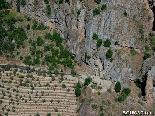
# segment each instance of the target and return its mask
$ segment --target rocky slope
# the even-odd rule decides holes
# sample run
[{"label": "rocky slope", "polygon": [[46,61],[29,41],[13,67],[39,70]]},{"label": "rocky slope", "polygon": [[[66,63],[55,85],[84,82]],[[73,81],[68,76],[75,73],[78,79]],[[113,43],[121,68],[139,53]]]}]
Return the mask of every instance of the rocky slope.
[{"label": "rocky slope", "polygon": [[[143,64],[143,52],[146,51],[145,46],[150,46],[149,40],[150,34],[155,32],[152,32],[153,24],[153,13],[150,8],[153,8],[152,3],[153,1],[148,2],[147,0],[102,0],[99,5],[93,1],[95,0],[66,0],[61,4],[56,0],[54,1],[50,0],[46,5],[44,1],[34,0],[27,0],[25,6],[20,6],[20,12],[24,13],[40,22],[44,23],[53,29],[57,30],[66,41],[66,48],[76,55],[76,58],[78,61],[85,62],[89,68],[93,69],[96,75],[102,76],[107,79],[111,79],[113,81],[111,82],[122,81],[122,87],[128,87],[129,79],[133,80],[142,76],[146,71],[145,69],[147,64],[149,68],[153,64],[146,60]],[[92,38],[94,32],[96,33],[103,42],[107,39],[109,39],[111,43],[110,47],[105,47],[102,45],[98,49],[96,45],[97,41]],[[105,10],[101,10],[100,15],[93,15],[93,11],[96,7],[100,9],[103,4],[107,6]],[[114,61],[111,61],[106,58],[106,53],[108,49],[112,49]],[[49,4],[51,8],[51,14],[46,14],[46,8]],[[16,0],[12,0],[12,5],[16,8]],[[131,55],[131,50],[136,50],[136,55]],[[87,53],[90,57],[86,59],[84,54]],[[153,56],[149,60],[154,60]],[[114,44],[118,41],[118,45]],[[151,54],[154,51],[150,51]]]}]

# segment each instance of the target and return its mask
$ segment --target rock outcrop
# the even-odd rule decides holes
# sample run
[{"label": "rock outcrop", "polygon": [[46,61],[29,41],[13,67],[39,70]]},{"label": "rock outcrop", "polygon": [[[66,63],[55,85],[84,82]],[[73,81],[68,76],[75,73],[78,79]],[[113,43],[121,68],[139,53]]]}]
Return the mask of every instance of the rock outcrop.
[{"label": "rock outcrop", "polygon": [[155,88],[154,84],[155,80],[155,66],[153,66],[152,65],[151,70],[149,70],[147,79],[145,91],[146,91],[146,95],[147,105],[149,106],[153,104],[153,99],[155,99],[155,93],[154,88]]},{"label": "rock outcrop", "polygon": [[[106,59],[106,53],[109,48],[113,51],[113,57],[117,57],[116,50],[115,50],[117,46],[122,48],[126,47],[130,48],[137,49],[141,52],[145,49],[143,43],[139,42],[139,38],[143,39],[148,37],[149,33],[152,29],[152,25],[153,13],[150,11],[149,6],[146,0],[142,1],[143,0],[102,0],[100,4],[95,3],[94,0],[89,1],[85,0],[80,1],[76,0],[71,0],[62,4],[57,3],[53,0],[49,0],[49,4],[47,4],[51,6],[51,13],[49,16],[46,12],[47,3],[46,5],[43,0],[42,1],[36,0],[27,0],[25,7],[21,6],[20,11],[26,14],[30,17],[35,19],[40,22],[41,22],[58,31],[65,40],[66,46],[67,49],[75,54],[78,61],[85,61],[85,52],[91,57],[85,62],[96,71],[101,72],[104,70],[105,73],[104,78],[110,78],[114,83],[122,78],[128,78],[124,73],[124,68],[131,68],[132,62],[128,64],[128,60],[122,55],[118,58],[115,58],[115,62],[110,62],[109,59]],[[101,47],[97,49],[96,45],[97,41],[92,39],[93,33],[96,33],[102,41],[109,39],[111,43],[110,47],[104,47],[102,44]],[[100,9],[103,4],[107,6],[105,10],[101,11],[99,15],[93,15],[93,11],[96,7]],[[16,7],[16,0],[12,0],[12,5]],[[114,45],[117,40],[118,45]],[[130,73],[129,75],[132,75],[134,78],[134,74]]]}]

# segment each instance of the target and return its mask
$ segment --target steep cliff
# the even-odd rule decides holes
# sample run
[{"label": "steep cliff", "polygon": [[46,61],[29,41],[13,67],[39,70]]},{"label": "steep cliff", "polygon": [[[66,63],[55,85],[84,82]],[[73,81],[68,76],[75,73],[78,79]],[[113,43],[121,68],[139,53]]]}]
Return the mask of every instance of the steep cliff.
[{"label": "steep cliff", "polygon": [[[27,0],[25,6],[20,5],[20,12],[24,13],[40,22],[41,22],[56,30],[65,38],[66,44],[66,48],[70,51],[75,54],[78,61],[84,62],[91,68],[99,75],[104,74],[104,78],[109,78],[114,82],[119,80],[124,82],[124,85],[128,79],[134,79],[140,76],[140,72],[143,61],[143,53],[145,50],[145,46],[149,46],[149,40],[148,42],[149,35],[152,31],[153,14],[151,10],[147,1],[128,0],[106,0],[102,1],[98,4],[93,0],[88,1],[86,0],[65,0],[61,5],[60,2],[56,0],[54,1],[49,1],[48,5],[44,1],[34,0]],[[98,36],[98,38],[102,40],[102,45],[99,47],[97,47],[97,40],[94,40],[92,37],[95,32]],[[112,44],[108,47],[104,47],[103,42],[108,39],[109,39]],[[108,59],[105,55],[110,48],[112,52],[112,58]],[[133,56],[131,55],[131,50],[134,50],[139,55]],[[50,5],[51,13],[47,15],[47,6]],[[16,8],[16,0],[12,0],[12,5]],[[94,13],[97,7],[101,11],[97,14]],[[102,5],[106,5],[106,8],[101,10]],[[86,52],[88,57],[86,59]]]}]

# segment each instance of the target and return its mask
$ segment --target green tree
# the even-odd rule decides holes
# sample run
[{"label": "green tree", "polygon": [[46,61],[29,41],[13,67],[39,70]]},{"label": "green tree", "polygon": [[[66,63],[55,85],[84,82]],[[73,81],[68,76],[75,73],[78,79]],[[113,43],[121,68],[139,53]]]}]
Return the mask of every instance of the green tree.
[{"label": "green tree", "polygon": [[124,16],[126,17],[128,15],[126,11],[124,11]]},{"label": "green tree", "polygon": [[97,42],[97,48],[99,48],[102,44],[102,39],[98,39]]},{"label": "green tree", "polygon": [[94,32],[92,37],[94,40],[98,40],[99,39],[97,34],[95,33]]},{"label": "green tree", "polygon": [[101,10],[105,10],[107,8],[106,4],[103,4],[101,8]]},{"label": "green tree", "polygon": [[78,82],[76,86],[76,87],[81,88],[81,84]]},{"label": "green tree", "polygon": [[37,39],[37,46],[42,46],[44,44],[44,40],[42,39],[41,39],[40,35]]},{"label": "green tree", "polygon": [[5,9],[11,8],[10,7],[10,6],[8,2],[5,1],[7,0],[0,0],[0,10],[4,8]]},{"label": "green tree", "polygon": [[76,76],[76,71],[72,69],[71,71],[71,75],[74,76]]},{"label": "green tree", "polygon": [[119,81],[117,81],[117,83],[115,85],[115,90],[117,93],[120,92],[121,88],[121,85]]},{"label": "green tree", "polygon": [[112,50],[110,48],[106,53],[106,58],[111,58],[113,54]]},{"label": "green tree", "polygon": [[49,4],[46,8],[48,16],[49,15],[51,14],[51,8]]},{"label": "green tree", "polygon": [[75,92],[75,93],[78,98],[81,94],[81,89],[78,87],[76,87]]},{"label": "green tree", "polygon": [[80,14],[81,10],[78,10],[77,13],[77,18]]},{"label": "green tree", "polygon": [[104,40],[104,47],[110,47],[111,43],[112,42],[108,39],[107,38],[105,42]]},{"label": "green tree", "polygon": [[144,53],[143,59],[146,60],[146,59],[151,57],[152,56],[148,53]]},{"label": "green tree", "polygon": [[131,91],[129,88],[124,88],[122,91],[122,93],[124,93],[128,96]]},{"label": "green tree", "polygon": [[21,5],[24,7],[26,5],[26,1],[25,0],[21,0]]},{"label": "green tree", "polygon": [[93,16],[95,16],[99,14],[100,14],[101,10],[100,12],[100,9],[96,8],[93,10]]},{"label": "green tree", "polygon": [[84,85],[88,86],[92,80],[93,79],[89,77],[85,79]]},{"label": "green tree", "polygon": [[30,30],[30,25],[28,23],[27,28],[27,30]]},{"label": "green tree", "polygon": [[62,84],[62,88],[66,88],[66,85],[64,84]]},{"label": "green tree", "polygon": [[59,0],[59,4],[62,4],[63,2],[63,0]]},{"label": "green tree", "polygon": [[94,0],[98,5],[101,1],[102,0]]},{"label": "green tree", "polygon": [[48,0],[44,0],[45,3],[48,4],[49,4],[49,1]]},{"label": "green tree", "polygon": [[124,92],[122,93],[121,94],[118,98],[118,101],[121,102],[125,101],[127,97],[127,96]]},{"label": "green tree", "polygon": [[17,12],[20,12],[20,0],[17,0]]}]

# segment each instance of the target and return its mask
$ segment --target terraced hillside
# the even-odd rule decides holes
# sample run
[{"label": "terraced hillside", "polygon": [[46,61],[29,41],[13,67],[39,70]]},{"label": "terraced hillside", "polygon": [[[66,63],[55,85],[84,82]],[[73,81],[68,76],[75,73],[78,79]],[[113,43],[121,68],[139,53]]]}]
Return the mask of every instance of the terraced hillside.
[{"label": "terraced hillside", "polygon": [[58,116],[76,116],[77,105],[74,86],[77,80],[69,75],[64,75],[63,71],[60,73],[56,71],[54,73],[50,71],[40,70],[36,70],[33,68],[28,68],[28,67],[24,70],[17,68],[7,68],[3,66],[3,68],[1,68],[1,77],[0,86],[1,84],[0,91],[0,114],[2,114],[2,116],[6,115],[13,116],[32,116],[36,115],[45,116]]}]

